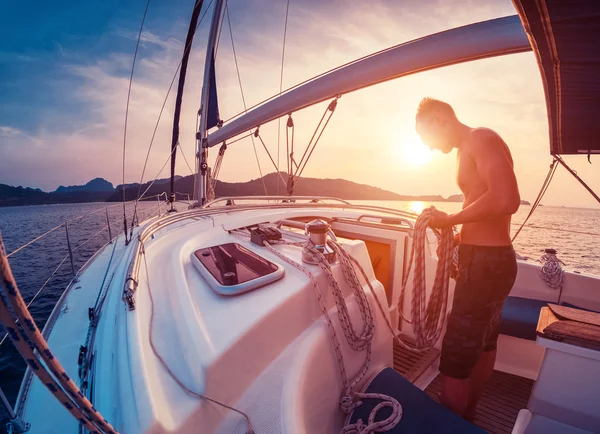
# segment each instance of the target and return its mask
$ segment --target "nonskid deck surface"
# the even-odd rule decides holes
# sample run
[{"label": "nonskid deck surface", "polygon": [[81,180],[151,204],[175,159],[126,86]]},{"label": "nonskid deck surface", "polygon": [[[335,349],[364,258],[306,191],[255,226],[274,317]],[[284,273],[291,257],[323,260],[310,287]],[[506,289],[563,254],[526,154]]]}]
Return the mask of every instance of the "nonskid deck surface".
[{"label": "nonskid deck surface", "polygon": [[[515,423],[519,410],[526,408],[534,382],[533,380],[499,371],[494,371],[487,384],[477,408],[474,424],[492,434],[510,434]],[[438,375],[424,391],[437,402],[441,386],[441,377]]]}]

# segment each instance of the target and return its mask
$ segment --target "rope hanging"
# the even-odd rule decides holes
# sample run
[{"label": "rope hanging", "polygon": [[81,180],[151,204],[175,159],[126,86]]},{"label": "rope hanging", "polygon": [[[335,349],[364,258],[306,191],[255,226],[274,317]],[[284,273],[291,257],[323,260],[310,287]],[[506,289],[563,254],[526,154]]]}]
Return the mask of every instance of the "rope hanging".
[{"label": "rope hanging", "polygon": [[[436,274],[430,299],[426,301],[425,258],[426,231],[431,217],[431,209],[425,209],[415,224],[413,245],[407,274],[401,286],[403,296],[414,259],[413,288],[413,302],[411,308],[411,320],[407,320],[399,309],[403,319],[412,324],[413,330],[416,337],[416,346],[405,343],[397,336],[377,295],[366,273],[358,261],[348,253],[337,242],[330,240],[326,243],[336,254],[340,262],[345,280],[353,290],[363,326],[360,333],[353,324],[343,294],[326,257],[308,240],[298,243],[282,241],[264,242],[265,247],[281,259],[308,276],[319,305],[327,323],[344,390],[340,403],[341,408],[347,415],[361,405],[363,399],[379,399],[383,401],[374,408],[368,418],[367,424],[360,420],[343,428],[342,434],[364,434],[389,431],[398,424],[402,416],[402,406],[397,400],[386,395],[361,393],[353,391],[367,373],[371,362],[371,346],[375,325],[373,311],[355,271],[354,266],[360,271],[387,326],[394,339],[402,346],[416,352],[422,352],[432,347],[439,339],[445,320],[447,308],[449,280],[452,266],[453,248],[452,230],[448,228],[441,230],[441,237],[438,246],[438,260]],[[305,253],[323,271],[334,298],[342,330],[350,347],[355,351],[365,351],[365,362],[357,375],[352,379],[348,378],[339,339],[325,303],[316,278],[307,267],[293,260],[275,248],[277,244],[295,245],[303,248],[303,257]],[[376,415],[382,408],[392,408],[392,413],[384,420],[375,423]],[[248,237],[250,233],[239,231],[231,232]]]}]

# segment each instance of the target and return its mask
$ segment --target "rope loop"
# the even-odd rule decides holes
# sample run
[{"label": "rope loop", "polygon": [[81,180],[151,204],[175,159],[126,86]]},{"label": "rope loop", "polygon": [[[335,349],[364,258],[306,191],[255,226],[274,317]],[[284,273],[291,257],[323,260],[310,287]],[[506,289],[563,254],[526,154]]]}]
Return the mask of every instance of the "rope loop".
[{"label": "rope loop", "polygon": [[546,249],[540,260],[543,264],[540,273],[541,277],[548,286],[553,289],[562,289],[564,282],[564,271],[560,265],[566,265],[556,255],[556,250],[552,249]]},{"label": "rope loop", "polygon": [[[355,393],[356,398],[365,399],[375,399],[382,400],[371,411],[368,417],[367,424],[360,418],[353,424],[346,425],[340,434],[369,434],[379,432],[386,432],[394,428],[400,421],[403,414],[403,410],[401,404],[394,398],[387,395],[375,393]],[[377,414],[385,408],[391,408],[391,414],[385,419],[376,422]],[[358,401],[357,406],[362,404],[362,401]]]},{"label": "rope loop", "polygon": [[[425,246],[427,242],[427,230],[432,217],[432,208],[424,210],[415,223],[411,254],[406,275],[402,282],[401,301],[414,263],[411,315],[411,322],[416,339],[416,346],[407,344],[400,339],[388,318],[388,310],[382,306],[369,277],[358,260],[351,255],[333,238],[327,241],[327,245],[335,254],[347,284],[352,289],[361,319],[362,326],[360,330],[355,326],[349,313],[345,297],[326,256],[306,237],[301,243],[279,242],[271,244],[265,240],[264,245],[268,250],[285,262],[306,274],[312,283],[312,287],[328,327],[334,354],[337,362],[345,394],[340,399],[340,407],[345,414],[350,414],[363,403],[363,399],[379,399],[383,401],[376,405],[369,416],[367,423],[361,420],[344,427],[340,434],[366,434],[389,431],[398,424],[402,416],[402,406],[395,398],[383,394],[354,392],[368,372],[371,363],[372,341],[374,336],[376,321],[372,307],[357,273],[357,269],[369,289],[387,327],[395,340],[403,347],[416,352],[423,352],[434,346],[440,338],[447,312],[449,282],[454,251],[452,228],[445,228],[440,231],[437,251],[438,257],[436,275],[428,302],[425,267]],[[364,364],[354,378],[349,378],[346,369],[339,339],[317,280],[314,274],[304,265],[295,261],[274,247],[278,244],[295,245],[303,249],[303,260],[321,269],[331,292],[337,309],[339,324],[351,349],[365,352]],[[384,420],[375,422],[377,413],[385,408],[392,408],[392,414]],[[249,233],[238,230],[232,232],[248,238]],[[405,321],[401,308],[399,308],[400,314]]]}]

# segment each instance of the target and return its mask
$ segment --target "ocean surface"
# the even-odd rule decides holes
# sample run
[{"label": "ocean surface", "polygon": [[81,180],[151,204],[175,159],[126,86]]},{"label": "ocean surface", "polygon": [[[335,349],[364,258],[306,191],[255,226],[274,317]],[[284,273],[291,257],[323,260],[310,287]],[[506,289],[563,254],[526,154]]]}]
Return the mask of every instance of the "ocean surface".
[{"label": "ocean surface", "polygon": [[[69,239],[73,250],[73,269],[68,255],[65,228],[62,227],[10,257],[9,261],[17,282],[26,302],[30,301],[46,282],[45,286],[32,304],[30,308],[38,327],[42,328],[65,287],[72,278],[74,268],[76,272],[102,246],[108,242],[107,209],[113,238],[123,230],[123,209],[121,204],[92,203],[88,204],[70,204],[0,208],[0,232],[4,241],[6,250],[9,254],[31,240],[68,220]],[[558,249],[558,256],[570,270],[600,275],[600,210],[542,206],[537,209],[514,243],[516,250],[531,261],[537,260],[546,248]],[[25,365],[7,338],[0,346],[0,385],[11,403],[15,403]],[[357,203],[383,206],[420,213],[425,207],[432,205],[446,212],[457,212],[462,204],[442,202],[437,203],[390,201],[353,201]],[[138,212],[140,221],[158,213],[158,202],[140,202]],[[522,206],[513,218],[513,234],[530,210],[530,206]],[[127,214],[130,220],[133,212],[132,205],[127,205]],[[92,212],[96,213],[77,220],[71,220]],[[4,335],[4,330],[0,325],[0,341]],[[162,203],[161,212],[166,212],[166,206]],[[179,208],[186,209],[186,204],[179,204]],[[0,419],[4,416],[0,408]]]}]

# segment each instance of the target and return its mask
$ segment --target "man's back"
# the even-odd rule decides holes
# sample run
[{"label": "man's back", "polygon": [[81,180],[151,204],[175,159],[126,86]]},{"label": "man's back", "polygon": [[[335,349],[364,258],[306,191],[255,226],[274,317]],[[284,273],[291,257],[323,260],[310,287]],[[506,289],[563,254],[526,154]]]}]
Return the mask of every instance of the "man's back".
[{"label": "man's back", "polygon": [[[508,147],[499,135],[490,129],[482,128],[472,129],[468,138],[458,150],[457,163],[457,183],[464,196],[463,209],[470,205],[483,195],[489,188],[486,178],[486,173],[479,173],[484,171],[495,170],[500,175],[504,172],[509,172],[513,177],[506,177],[506,182],[511,182],[510,178],[514,178],[513,161]],[[510,233],[511,214],[491,216],[482,220],[463,224],[461,231],[461,242],[465,244],[487,246],[506,246],[511,244]]]}]

